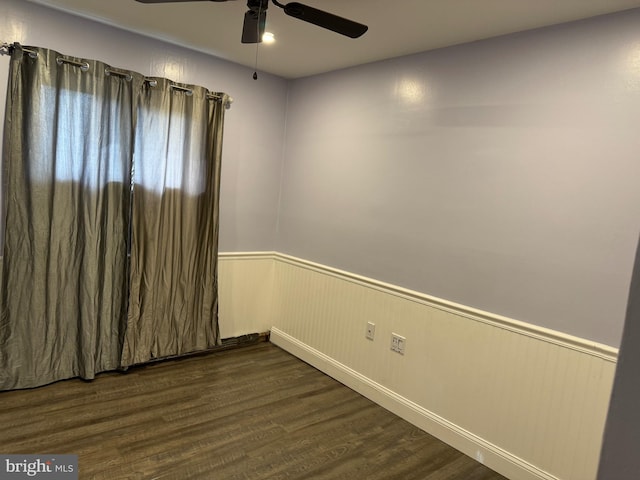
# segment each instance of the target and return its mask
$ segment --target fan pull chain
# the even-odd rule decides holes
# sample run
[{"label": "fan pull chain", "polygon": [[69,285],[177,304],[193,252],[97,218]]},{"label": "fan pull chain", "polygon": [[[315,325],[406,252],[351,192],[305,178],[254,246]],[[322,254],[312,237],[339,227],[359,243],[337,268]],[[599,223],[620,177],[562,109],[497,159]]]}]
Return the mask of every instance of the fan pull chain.
[{"label": "fan pull chain", "polygon": [[259,43],[256,43],[256,50],[255,63],[254,68],[253,79],[256,80],[258,79],[257,69],[258,63],[258,55]]},{"label": "fan pull chain", "polygon": [[258,57],[260,41],[261,41],[260,34],[260,21],[262,17],[261,12],[262,14],[262,2],[260,2],[258,13],[257,30],[257,38],[255,60],[253,77],[254,81],[258,79],[257,69],[258,65]]}]

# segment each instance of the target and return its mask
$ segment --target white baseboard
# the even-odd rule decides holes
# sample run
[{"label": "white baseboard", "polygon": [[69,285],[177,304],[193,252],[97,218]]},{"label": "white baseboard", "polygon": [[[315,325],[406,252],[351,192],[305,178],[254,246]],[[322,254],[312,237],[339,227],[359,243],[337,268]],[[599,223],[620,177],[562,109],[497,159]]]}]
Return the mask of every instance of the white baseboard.
[{"label": "white baseboard", "polygon": [[538,468],[437,415],[364,376],[315,349],[274,327],[271,331],[271,342],[299,358],[402,418],[510,479],[519,480],[558,480],[558,478]]}]

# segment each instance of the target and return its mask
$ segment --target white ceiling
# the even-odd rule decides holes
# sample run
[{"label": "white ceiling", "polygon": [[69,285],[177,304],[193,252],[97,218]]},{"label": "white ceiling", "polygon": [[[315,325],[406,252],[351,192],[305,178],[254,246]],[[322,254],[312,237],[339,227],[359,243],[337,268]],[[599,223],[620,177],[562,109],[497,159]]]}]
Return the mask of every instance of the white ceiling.
[{"label": "white ceiling", "polygon": [[[302,0],[305,4],[369,25],[369,31],[360,39],[351,39],[290,17],[272,3],[268,9],[267,30],[276,34],[276,43],[270,45],[262,44],[259,49],[259,70],[290,78],[296,78],[389,58],[481,39],[633,8],[640,7],[640,0]],[[131,0],[27,0],[142,34],[188,47],[248,66],[254,66],[257,46],[241,44],[240,39],[244,14],[247,9],[245,0],[237,0],[220,3],[208,1],[147,5]]]}]

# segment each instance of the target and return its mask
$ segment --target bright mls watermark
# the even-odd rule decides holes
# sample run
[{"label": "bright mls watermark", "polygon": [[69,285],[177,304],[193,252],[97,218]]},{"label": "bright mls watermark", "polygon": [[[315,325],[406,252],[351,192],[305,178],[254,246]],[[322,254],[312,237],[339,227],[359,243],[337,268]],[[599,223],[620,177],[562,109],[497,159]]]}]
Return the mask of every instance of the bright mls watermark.
[{"label": "bright mls watermark", "polygon": [[78,455],[6,455],[0,454],[0,480],[40,479],[55,480],[78,480]]}]

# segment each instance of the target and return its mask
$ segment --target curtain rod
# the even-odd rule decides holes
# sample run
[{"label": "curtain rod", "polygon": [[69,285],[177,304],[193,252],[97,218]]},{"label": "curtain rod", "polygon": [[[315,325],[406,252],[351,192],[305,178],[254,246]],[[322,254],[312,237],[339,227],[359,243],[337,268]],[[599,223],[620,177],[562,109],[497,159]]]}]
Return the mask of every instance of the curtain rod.
[{"label": "curtain rod", "polygon": [[[173,83],[170,84],[172,89],[184,92],[190,97],[193,93],[193,89],[186,87]],[[221,101],[223,97],[222,94],[213,92],[208,92],[206,97],[211,100]],[[145,78],[145,82],[149,84],[149,86],[153,87],[157,86],[157,81],[152,78]],[[234,100],[231,96],[227,96],[227,100],[225,103],[225,108],[229,109]],[[124,73],[118,73],[121,75]]]},{"label": "curtain rod", "polygon": [[[82,71],[86,71],[90,68],[88,63],[62,57],[58,57],[56,60],[59,65],[65,63],[80,67]],[[130,72],[124,70],[120,70],[109,67],[105,72],[108,75],[113,75],[125,78],[128,82],[133,78]],[[0,55],[11,55],[13,48],[18,43],[12,44],[4,42],[0,42]],[[192,95],[194,90],[171,82],[171,88],[184,92],[188,95]],[[213,92],[208,92],[206,98],[211,100],[222,101],[224,95]],[[30,49],[27,47],[22,47],[23,51],[28,53],[31,58],[37,58],[38,52]],[[232,97],[228,96],[224,106],[228,110],[234,101]],[[152,87],[157,85],[157,81],[151,78],[145,78],[145,81]]]},{"label": "curtain rod", "polygon": [[[0,55],[11,55],[12,49],[13,49],[15,44],[11,44],[4,42],[0,42]],[[38,54],[37,52],[28,48],[23,47],[23,51],[27,52],[31,58],[37,58]]]}]

